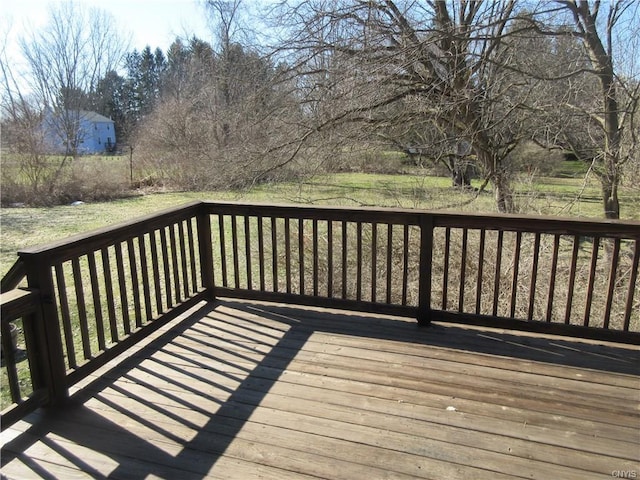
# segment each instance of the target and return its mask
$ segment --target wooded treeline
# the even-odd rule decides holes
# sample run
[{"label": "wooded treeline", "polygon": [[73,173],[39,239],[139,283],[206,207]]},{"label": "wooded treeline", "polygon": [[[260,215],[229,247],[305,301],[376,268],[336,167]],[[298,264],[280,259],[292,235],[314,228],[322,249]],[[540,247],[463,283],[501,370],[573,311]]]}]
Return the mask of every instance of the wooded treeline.
[{"label": "wooded treeline", "polygon": [[[478,1],[330,0],[301,0],[280,2],[261,11],[261,31],[251,31],[253,13],[241,1],[208,0],[202,4],[212,20],[212,39],[177,38],[166,52],[148,47],[140,51],[122,51],[115,40],[108,52],[122,62],[100,60],[100,69],[85,66],[82,72],[61,68],[54,86],[28,97],[20,95],[16,78],[3,58],[3,146],[14,151],[37,150],[37,141],[26,139],[44,110],[91,109],[115,120],[118,142],[130,146],[148,182],[193,189],[246,186],[255,182],[285,178],[319,168],[332,168],[370,150],[400,150],[413,159],[436,163],[448,169],[456,186],[467,187],[473,174],[483,179],[481,189],[492,189],[499,212],[518,211],[513,179],[522,168],[514,151],[529,141],[548,149],[558,149],[586,163],[602,185],[603,214],[608,218],[620,218],[618,190],[622,183],[637,184],[639,175],[637,110],[640,93],[639,6],[633,0],[613,2],[575,0],[534,3],[515,0]],[[62,56],[72,39],[63,46],[51,40],[74,28],[75,22],[60,19],[47,34],[25,38],[22,45],[32,78],[41,79],[58,72],[40,67]],[[95,30],[103,36],[113,25],[94,12],[85,18],[102,18]]]}]

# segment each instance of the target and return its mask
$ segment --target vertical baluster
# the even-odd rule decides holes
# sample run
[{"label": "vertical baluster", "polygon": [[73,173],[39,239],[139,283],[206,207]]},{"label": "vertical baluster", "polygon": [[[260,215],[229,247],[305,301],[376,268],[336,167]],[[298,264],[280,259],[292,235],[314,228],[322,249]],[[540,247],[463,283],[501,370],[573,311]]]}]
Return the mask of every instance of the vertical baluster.
[{"label": "vertical baluster", "polygon": [[318,297],[319,271],[319,264],[318,229],[318,220],[313,218],[312,225],[312,240],[313,262],[313,295]]},{"label": "vertical baluster", "polygon": [[362,276],[362,258],[363,254],[362,249],[362,222],[358,221],[356,225],[357,229],[356,230],[356,289],[356,300],[361,302],[362,286],[363,281]]},{"label": "vertical baluster", "polygon": [[447,310],[448,302],[448,282],[449,270],[450,248],[451,231],[450,227],[445,227],[445,246],[443,264],[443,273],[442,296],[442,310]]},{"label": "vertical baluster", "polygon": [[569,283],[567,292],[567,296],[565,312],[565,324],[570,324],[570,320],[573,300],[574,289],[576,276],[576,272],[577,262],[579,250],[579,236],[575,235],[573,239],[573,245],[570,269],[569,276]]},{"label": "vertical baluster", "polygon": [[610,269],[608,281],[608,287],[606,303],[603,322],[603,328],[608,329],[609,327],[611,310],[616,280],[616,275],[617,271],[620,247],[620,239],[614,239],[613,251],[611,252]]},{"label": "vertical baluster", "polygon": [[155,297],[157,313],[160,314],[164,311],[162,296],[162,287],[160,277],[160,269],[156,237],[154,230],[149,233],[150,244],[153,275],[153,282]]},{"label": "vertical baluster", "polygon": [[246,264],[247,290],[253,290],[252,269],[251,237],[250,226],[250,217],[245,215],[244,220],[245,251]]},{"label": "vertical baluster", "polygon": [[623,324],[623,330],[628,331],[630,326],[631,314],[633,306],[634,294],[637,279],[640,260],[640,240],[634,240],[634,253],[626,298],[626,303]]},{"label": "vertical baluster", "polygon": [[76,368],[77,364],[75,348],[73,341],[73,335],[70,318],[70,312],[63,266],[62,264],[56,264],[55,269],[56,282],[58,293],[60,310],[64,336],[64,340],[67,353],[68,364],[70,368]]},{"label": "vertical baluster", "polygon": [[402,306],[407,305],[408,274],[409,254],[409,225],[404,225],[403,230],[403,264],[402,287]]},{"label": "vertical baluster", "polygon": [[84,290],[79,258],[75,256],[72,260],[72,269],[78,316],[78,322],[80,330],[84,359],[88,359],[92,356],[87,314],[85,300]]},{"label": "vertical baluster", "polygon": [[187,257],[186,238],[184,226],[184,221],[177,222],[178,230],[178,240],[180,256],[181,261],[180,264],[181,266],[183,294],[185,299],[190,297],[190,292],[189,285],[188,262]]},{"label": "vertical baluster", "polygon": [[87,256],[89,271],[95,319],[96,327],[96,333],[99,350],[105,350],[106,346],[104,326],[104,322],[102,312],[102,308],[100,290],[98,280],[96,261],[94,252],[90,252]]},{"label": "vertical baluster", "polygon": [[138,247],[140,255],[141,271],[141,283],[143,287],[143,295],[145,307],[145,321],[149,322],[153,319],[153,315],[151,305],[151,298],[150,287],[149,270],[146,247],[146,243],[144,234],[137,237],[138,241]]},{"label": "vertical baluster", "polygon": [[233,267],[234,283],[236,289],[240,289],[239,266],[238,241],[237,223],[237,219],[236,215],[231,215],[231,224],[232,246]]},{"label": "vertical baluster", "polygon": [[333,280],[334,276],[333,257],[333,239],[333,223],[330,219],[327,222],[327,289],[327,294],[328,298],[333,298]]},{"label": "vertical baluster", "polygon": [[279,292],[278,277],[278,262],[277,239],[277,229],[276,217],[271,217],[271,237],[272,259],[272,270],[273,292]]},{"label": "vertical baluster", "polygon": [[431,304],[432,280],[433,246],[433,237],[434,227],[433,216],[424,214],[420,217],[420,241],[419,264],[419,283],[418,306],[417,321],[420,326],[426,326],[430,324],[432,315]]},{"label": "vertical baluster", "polygon": [[501,230],[498,232],[496,250],[495,268],[494,271],[494,290],[492,310],[492,315],[497,317],[498,309],[500,288],[501,274],[501,262],[503,247],[503,242],[504,232]]},{"label": "vertical baluster", "polygon": [[483,271],[484,260],[485,240],[485,229],[481,229],[480,232],[479,250],[478,265],[478,270],[476,286],[476,299],[475,314],[481,314],[481,301],[482,291]]},{"label": "vertical baluster", "polygon": [[347,262],[348,258],[347,254],[348,242],[347,236],[348,232],[347,228],[347,224],[346,220],[341,222],[342,236],[341,242],[342,244],[342,259],[341,257],[342,265],[342,298],[345,299],[347,298]]},{"label": "vertical baluster", "polygon": [[116,262],[120,295],[120,299],[122,310],[122,314],[123,326],[125,334],[128,335],[131,333],[131,328],[128,302],[126,280],[124,268],[124,264],[121,243],[115,244]]},{"label": "vertical baluster", "polygon": [[101,251],[101,256],[103,268],[103,272],[105,283],[106,302],[111,335],[111,342],[116,343],[119,337],[118,332],[115,310],[115,298],[113,289],[113,285],[108,248],[104,247]]},{"label": "vertical baluster", "polygon": [[187,220],[187,230],[188,246],[190,265],[190,269],[192,290],[194,293],[199,290],[197,270],[196,256],[195,239],[193,228],[193,219],[191,218]]},{"label": "vertical baluster", "polygon": [[305,295],[305,269],[304,252],[305,248],[304,243],[304,219],[300,218],[298,221],[298,231],[299,265],[299,281],[300,295]]},{"label": "vertical baluster", "polygon": [[468,229],[464,228],[463,232],[461,248],[460,280],[459,288],[458,307],[459,312],[464,312],[464,299],[466,279],[466,261],[467,257],[468,235]]},{"label": "vertical baluster", "polygon": [[169,236],[171,255],[174,286],[175,301],[178,305],[182,300],[181,289],[181,285],[179,261],[179,248],[178,241],[176,237],[176,225],[172,224],[167,227],[169,231]]},{"label": "vertical baluster", "polygon": [[371,255],[371,302],[376,302],[377,290],[377,223],[373,222],[371,226],[371,234],[372,238],[371,249],[372,250]]},{"label": "vertical baluster", "polygon": [[222,286],[224,287],[228,287],[228,276],[227,271],[226,252],[225,229],[224,219],[224,215],[220,214],[218,217],[219,233],[220,255],[221,268]]},{"label": "vertical baluster", "polygon": [[513,263],[514,267],[513,268],[512,285],[511,292],[510,315],[511,318],[515,318],[515,314],[517,298],[517,293],[518,279],[520,259],[521,245],[522,241],[522,232],[518,231],[516,234],[515,246],[514,250]]},{"label": "vertical baluster", "polygon": [[132,289],[134,308],[135,324],[138,328],[142,326],[142,320],[139,283],[137,268],[137,264],[134,246],[132,239],[127,239],[127,248],[131,278]]},{"label": "vertical baluster", "polygon": [[592,305],[594,284],[599,251],[600,237],[593,237],[593,245],[591,257],[588,284],[585,302],[585,308],[583,320],[583,326],[589,326],[591,309]]},{"label": "vertical baluster", "polygon": [[553,313],[553,304],[555,289],[555,285],[557,270],[558,257],[559,251],[560,235],[556,234],[555,233],[554,238],[551,266],[548,293],[548,297],[546,315],[546,322],[551,322]]},{"label": "vertical baluster", "polygon": [[290,222],[290,218],[288,217],[284,219],[285,251],[285,264],[286,286],[286,292],[291,294],[292,288],[292,276],[291,267],[292,263],[291,252],[291,241]]},{"label": "vertical baluster", "polygon": [[264,234],[263,217],[258,215],[257,220],[258,248],[259,274],[260,291],[265,291],[265,266],[264,243]]},{"label": "vertical baluster", "polygon": [[387,224],[387,247],[386,270],[386,303],[391,305],[392,291],[392,276],[393,254],[393,224]]},{"label": "vertical baluster", "polygon": [[529,304],[528,309],[527,320],[530,321],[533,319],[533,314],[535,302],[535,297],[537,278],[541,234],[536,232],[534,242],[534,248],[531,273],[529,296]]},{"label": "vertical baluster", "polygon": [[166,232],[166,228],[160,228],[160,236],[161,250],[163,262],[163,269],[165,293],[167,308],[173,308],[173,299],[171,293],[171,280],[169,258],[168,246]]}]

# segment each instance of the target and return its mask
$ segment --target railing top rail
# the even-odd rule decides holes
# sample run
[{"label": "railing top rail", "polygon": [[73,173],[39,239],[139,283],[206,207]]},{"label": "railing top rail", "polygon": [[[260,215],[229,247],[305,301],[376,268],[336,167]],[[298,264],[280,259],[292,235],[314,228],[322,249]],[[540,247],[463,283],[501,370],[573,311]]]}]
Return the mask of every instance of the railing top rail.
[{"label": "railing top rail", "polygon": [[458,227],[462,226],[479,229],[517,231],[525,232],[593,236],[599,236],[629,238],[640,238],[640,222],[632,220],[614,220],[608,219],[564,217],[506,214],[488,214],[476,213],[472,214],[452,213],[435,213],[434,218],[434,226],[447,227]]},{"label": "railing top rail", "polygon": [[26,276],[26,269],[24,263],[21,259],[18,259],[12,266],[2,279],[0,282],[0,292],[6,292],[16,288],[20,283]]},{"label": "railing top rail", "polygon": [[0,320],[3,322],[9,322],[14,320],[25,314],[30,313],[36,310],[38,306],[37,301],[39,295],[37,290],[15,289],[0,294]]},{"label": "railing top rail", "polygon": [[122,223],[94,230],[90,232],[76,235],[63,239],[35,247],[21,249],[18,254],[21,258],[29,256],[46,256],[48,260],[53,263],[67,260],[88,251],[93,251],[153,230],[195,214],[201,206],[202,202],[196,201],[156,213],[144,216]]},{"label": "railing top rail", "polygon": [[468,213],[435,211],[416,209],[369,207],[316,206],[288,204],[271,204],[224,201],[208,201],[204,203],[210,213],[232,214],[254,216],[258,215],[325,220],[374,221],[382,223],[411,224],[415,225],[419,224],[421,216],[428,215],[433,219],[433,225],[437,227],[462,227],[495,230],[550,233],[576,235],[597,235],[626,238],[640,238],[640,221],[580,218],[490,213]]},{"label": "railing top rail", "polygon": [[208,201],[204,203],[209,213],[233,214],[238,215],[257,216],[255,215],[325,220],[370,221],[375,221],[380,223],[411,224],[418,225],[421,216],[425,212],[414,209],[391,208],[381,207],[356,207],[334,206],[312,206],[295,204],[251,203],[228,201]]},{"label": "railing top rail", "polygon": [[[195,201],[125,222],[35,247],[21,249],[17,254],[22,258],[27,256],[44,255],[52,262],[64,261],[86,251],[99,249],[163,226],[194,214],[202,207],[210,213],[256,216],[271,216],[325,220],[374,222],[417,226],[426,214],[433,219],[433,225],[437,227],[460,227],[497,230],[597,236],[640,239],[640,222],[629,220],[588,219],[506,214],[462,213],[383,207],[306,206],[308,205],[252,203],[225,201]],[[19,261],[16,265],[20,271],[10,272],[5,277],[6,281],[23,276],[23,266]],[[16,286],[11,282],[7,285],[7,290]]]}]

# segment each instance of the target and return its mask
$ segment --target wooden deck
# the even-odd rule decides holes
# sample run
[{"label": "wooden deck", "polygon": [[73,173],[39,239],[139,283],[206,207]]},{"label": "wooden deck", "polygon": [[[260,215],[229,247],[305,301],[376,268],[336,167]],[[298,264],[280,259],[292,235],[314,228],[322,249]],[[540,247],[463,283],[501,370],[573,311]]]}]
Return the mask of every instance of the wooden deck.
[{"label": "wooden deck", "polygon": [[2,434],[2,476],[8,478],[131,478],[202,479],[298,478],[375,479],[390,478],[473,479],[530,478],[541,479],[640,478],[640,356],[638,347],[441,324],[419,329],[413,321],[391,317],[261,303],[224,301],[214,308],[205,303],[162,329],[122,361],[110,363],[74,394],[68,406],[58,410],[37,411]]}]

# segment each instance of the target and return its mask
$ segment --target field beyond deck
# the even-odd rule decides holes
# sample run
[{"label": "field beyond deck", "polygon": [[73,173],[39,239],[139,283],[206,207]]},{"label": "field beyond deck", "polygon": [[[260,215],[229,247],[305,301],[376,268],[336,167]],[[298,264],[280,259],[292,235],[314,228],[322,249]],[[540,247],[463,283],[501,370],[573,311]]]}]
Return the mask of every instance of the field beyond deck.
[{"label": "field beyond deck", "polygon": [[222,301],[217,306],[202,304],[155,334],[149,342],[100,371],[74,394],[67,407],[34,413],[2,433],[2,475],[8,478],[177,478],[181,479],[322,478],[374,480],[384,478],[478,479],[525,478],[543,479],[640,478],[640,353],[638,347],[442,324],[420,329],[414,321],[392,317],[261,303]]}]

